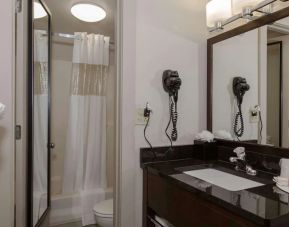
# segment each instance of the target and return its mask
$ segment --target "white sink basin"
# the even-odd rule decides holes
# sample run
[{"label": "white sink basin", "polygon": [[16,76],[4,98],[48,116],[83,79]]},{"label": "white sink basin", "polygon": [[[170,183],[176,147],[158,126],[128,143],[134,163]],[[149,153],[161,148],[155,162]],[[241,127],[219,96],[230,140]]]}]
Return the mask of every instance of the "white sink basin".
[{"label": "white sink basin", "polygon": [[186,174],[205,181],[230,191],[238,191],[256,187],[264,185],[265,184],[260,183],[240,177],[224,172],[215,169],[209,168],[208,169],[204,169],[188,171],[184,172]]}]

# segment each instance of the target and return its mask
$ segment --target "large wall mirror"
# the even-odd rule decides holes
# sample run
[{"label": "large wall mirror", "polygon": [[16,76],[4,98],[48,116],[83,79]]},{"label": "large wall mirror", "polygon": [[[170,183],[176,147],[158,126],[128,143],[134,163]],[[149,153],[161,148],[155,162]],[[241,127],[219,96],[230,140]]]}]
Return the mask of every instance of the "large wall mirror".
[{"label": "large wall mirror", "polygon": [[29,99],[29,118],[28,135],[29,139],[28,150],[29,155],[28,160],[28,213],[27,226],[40,226],[47,214],[50,204],[49,175],[50,167],[50,125],[49,119],[50,103],[50,33],[50,16],[41,1],[33,0],[31,3],[31,17],[29,46],[30,44],[29,52]]},{"label": "large wall mirror", "polygon": [[289,8],[285,8],[279,12],[274,13],[215,37],[208,40],[208,129],[212,131],[217,138],[274,146],[279,147],[289,148],[289,33]]}]

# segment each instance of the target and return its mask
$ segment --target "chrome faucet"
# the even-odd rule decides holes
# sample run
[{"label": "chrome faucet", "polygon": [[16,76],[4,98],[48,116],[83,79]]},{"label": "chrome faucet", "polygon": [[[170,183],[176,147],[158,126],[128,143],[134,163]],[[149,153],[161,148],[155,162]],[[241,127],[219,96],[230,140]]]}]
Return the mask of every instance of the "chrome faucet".
[{"label": "chrome faucet", "polygon": [[234,153],[236,153],[237,157],[230,157],[230,159],[229,159],[231,163],[236,163],[235,169],[238,171],[245,171],[248,175],[252,175],[253,176],[257,175],[257,171],[255,170],[247,163],[246,158],[245,148],[243,147],[236,147],[238,148],[234,149]]}]

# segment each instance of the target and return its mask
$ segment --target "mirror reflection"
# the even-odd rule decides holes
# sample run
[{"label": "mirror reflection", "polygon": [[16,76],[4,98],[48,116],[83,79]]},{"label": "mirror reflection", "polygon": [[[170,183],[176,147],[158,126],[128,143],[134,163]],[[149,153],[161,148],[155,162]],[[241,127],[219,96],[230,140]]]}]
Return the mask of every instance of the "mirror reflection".
[{"label": "mirror reflection", "polygon": [[34,91],[34,99],[33,140],[34,141],[33,146],[33,226],[35,226],[46,210],[48,206],[48,147],[47,149],[48,141],[48,85],[49,65],[48,61],[49,57],[49,45],[48,41],[49,25],[49,18],[43,7],[39,1],[35,1],[33,5],[34,19],[33,23],[34,29],[34,71],[33,75]]},{"label": "mirror reflection", "polygon": [[285,18],[274,23],[225,40],[213,45],[213,78],[212,129],[216,137],[223,139],[237,140],[247,142],[263,144],[282,147],[289,147],[289,65],[286,63],[289,59],[289,18]]}]

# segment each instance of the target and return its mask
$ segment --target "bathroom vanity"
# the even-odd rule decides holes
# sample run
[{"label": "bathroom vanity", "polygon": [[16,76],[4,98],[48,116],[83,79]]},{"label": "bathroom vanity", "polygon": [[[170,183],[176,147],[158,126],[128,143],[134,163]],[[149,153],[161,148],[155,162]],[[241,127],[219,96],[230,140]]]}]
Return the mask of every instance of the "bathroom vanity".
[{"label": "bathroom vanity", "polygon": [[[198,191],[194,191],[194,187],[190,188],[191,183],[188,177],[188,184],[184,183],[184,179],[174,182],[173,182],[149,171],[144,175],[147,186],[147,207],[149,214],[147,217],[148,227],[150,222],[153,222],[153,217],[149,216],[154,212],[158,215],[167,219],[176,226],[257,226],[248,220],[221,207],[203,198],[206,194],[200,195]],[[172,179],[176,179],[173,175]],[[206,190],[205,188],[200,190]],[[178,176],[182,177],[181,174]]]},{"label": "bathroom vanity", "polygon": [[[148,149],[141,149],[141,165],[144,171],[143,178],[143,226],[155,226],[156,221],[155,217],[156,215],[169,221],[172,225],[177,227],[210,226],[288,226],[289,220],[288,194],[284,193],[276,188],[272,179],[273,175],[278,175],[278,162],[280,158],[278,155],[284,155],[282,151],[269,151],[269,149],[263,153],[259,153],[260,145],[246,144],[247,155],[250,160],[258,170],[257,176],[249,176],[244,172],[236,171],[233,164],[229,163],[228,156],[234,156],[232,150],[238,143],[219,140],[208,146],[208,144],[198,144],[190,146],[183,146],[177,147],[168,154],[164,155],[168,148],[156,148],[157,159],[153,158],[151,151]],[[224,174],[228,176],[240,178],[235,180],[235,183],[225,185],[230,179],[217,186],[218,178],[217,174]],[[214,178],[215,182],[211,183],[212,179],[201,180],[202,177],[211,176],[217,173]],[[244,180],[243,184],[239,185],[240,179]],[[206,175],[207,170],[212,171]],[[255,152],[251,152],[254,148]]]}]

